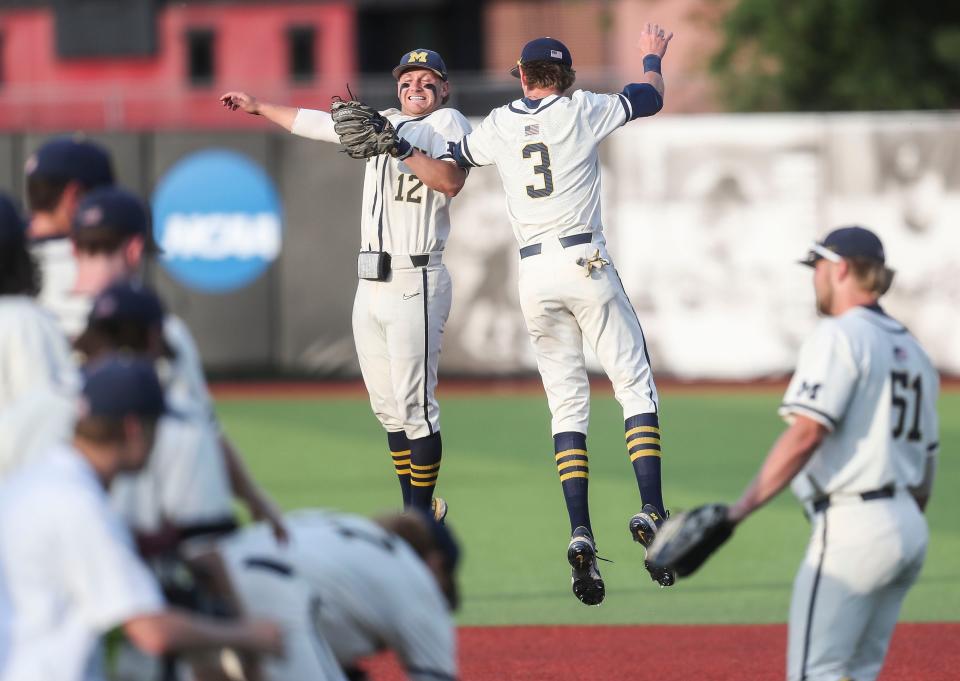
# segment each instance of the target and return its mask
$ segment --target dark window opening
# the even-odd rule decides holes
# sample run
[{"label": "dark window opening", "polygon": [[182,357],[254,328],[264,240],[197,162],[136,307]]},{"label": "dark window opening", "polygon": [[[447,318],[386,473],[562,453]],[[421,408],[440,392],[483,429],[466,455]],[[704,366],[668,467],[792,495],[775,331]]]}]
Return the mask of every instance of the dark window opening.
[{"label": "dark window opening", "polygon": [[187,54],[188,76],[190,83],[197,86],[211,85],[214,80],[215,65],[214,60],[214,32],[210,29],[192,29],[187,32]]},{"label": "dark window opening", "polygon": [[316,29],[311,26],[296,26],[288,29],[287,35],[288,47],[288,70],[290,79],[295,82],[311,82],[316,76]]}]

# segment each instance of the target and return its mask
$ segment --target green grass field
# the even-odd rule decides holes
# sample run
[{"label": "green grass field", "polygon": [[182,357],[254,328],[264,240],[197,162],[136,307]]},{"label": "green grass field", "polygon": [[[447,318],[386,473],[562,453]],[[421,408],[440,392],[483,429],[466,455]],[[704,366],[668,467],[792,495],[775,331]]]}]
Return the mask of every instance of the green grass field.
[{"label": "green grass field", "polygon": [[[639,507],[637,489],[624,448],[621,410],[611,396],[594,397],[589,438],[591,512],[601,554],[616,563],[601,563],[608,596],[601,608],[584,608],[571,595],[565,553],[569,529],[553,459],[546,402],[540,395],[478,395],[442,396],[444,463],[437,492],[451,503],[450,521],[466,549],[461,581],[464,602],[459,617],[460,624],[768,623],[786,621],[792,577],[806,545],[808,526],[791,494],[785,493],[742,525],[732,540],[697,575],[668,590],[657,587],[642,568],[642,549],[631,542],[625,523]],[[318,505],[368,514],[399,504],[399,490],[382,432],[362,397],[318,399],[226,399],[217,404],[225,427],[248,460],[255,475],[286,509]],[[711,501],[736,499],[783,425],[775,414],[779,392],[692,393],[667,390],[662,399],[665,501],[676,510]],[[953,492],[960,487],[960,470],[954,454],[960,449],[960,393],[953,391],[940,398],[942,458],[929,514],[932,538],[924,575],[908,596],[901,619],[913,621],[960,620],[960,500]]]}]

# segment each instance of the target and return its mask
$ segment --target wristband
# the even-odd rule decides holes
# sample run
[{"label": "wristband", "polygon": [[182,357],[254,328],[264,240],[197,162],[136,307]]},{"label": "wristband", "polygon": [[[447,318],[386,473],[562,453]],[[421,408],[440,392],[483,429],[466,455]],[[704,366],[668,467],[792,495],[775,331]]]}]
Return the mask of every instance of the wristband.
[{"label": "wristband", "polygon": [[643,57],[643,65],[644,73],[650,72],[661,73],[661,57],[655,54],[649,54]]},{"label": "wristband", "polygon": [[404,160],[412,155],[414,148],[407,139],[399,138],[394,148],[392,155],[400,161]]}]

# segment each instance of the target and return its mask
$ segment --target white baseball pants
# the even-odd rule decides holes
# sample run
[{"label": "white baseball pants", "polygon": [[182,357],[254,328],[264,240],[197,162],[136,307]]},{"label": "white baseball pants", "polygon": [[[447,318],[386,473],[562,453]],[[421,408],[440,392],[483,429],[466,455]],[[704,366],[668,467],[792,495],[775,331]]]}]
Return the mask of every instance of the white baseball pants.
[{"label": "white baseball pants", "polygon": [[879,674],[905,595],[920,573],[924,560],[929,536],[926,521],[914,499],[899,489],[893,498],[864,501],[855,496],[841,498],[825,510],[814,514],[808,550],[795,578],[789,621],[787,677],[790,681],[838,681],[847,677],[858,681],[874,681]]},{"label": "white baseball pants", "polygon": [[[604,243],[589,243],[563,248],[558,239],[550,238],[543,242],[539,254],[521,258],[519,269],[519,291],[521,307],[535,353],[552,416],[552,434],[570,431],[587,433],[589,417],[589,385],[583,350],[585,341],[592,348],[613,386],[616,397],[623,409],[625,419],[638,414],[658,412],[658,397],[639,320],[627,296]],[[593,269],[588,274],[585,266],[577,263],[578,259],[589,260],[596,255],[609,263]]]},{"label": "white baseball pants", "polygon": [[372,409],[387,432],[404,431],[409,439],[423,438],[439,431],[439,406],[435,397],[442,333],[451,308],[452,284],[447,268],[439,262],[425,267],[395,267],[386,281],[359,280],[352,316],[354,337],[362,375],[369,395]]}]

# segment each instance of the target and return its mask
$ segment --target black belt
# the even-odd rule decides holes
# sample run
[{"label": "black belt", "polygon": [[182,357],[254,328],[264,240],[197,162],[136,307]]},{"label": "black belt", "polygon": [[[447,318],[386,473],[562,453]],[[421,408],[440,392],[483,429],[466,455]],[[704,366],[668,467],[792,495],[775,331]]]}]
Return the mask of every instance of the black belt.
[{"label": "black belt", "polygon": [[[895,493],[895,486],[889,485],[882,488],[860,493],[859,496],[862,501],[867,501],[879,499],[892,498]],[[831,504],[831,498],[827,496],[813,500],[812,507],[814,512],[819,512],[828,508]]]},{"label": "black belt", "polygon": [[[563,248],[568,248],[577,245],[589,243],[593,240],[593,233],[584,233],[560,238],[559,240]],[[521,248],[519,252],[521,259],[540,254],[542,251],[542,243],[536,243]]]},{"label": "black belt", "polygon": [[414,267],[424,267],[429,264],[430,256],[429,254],[422,254],[420,255],[413,255],[409,256],[411,263]]}]

